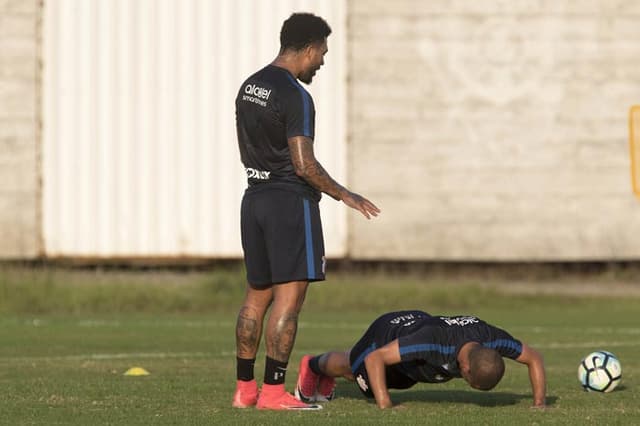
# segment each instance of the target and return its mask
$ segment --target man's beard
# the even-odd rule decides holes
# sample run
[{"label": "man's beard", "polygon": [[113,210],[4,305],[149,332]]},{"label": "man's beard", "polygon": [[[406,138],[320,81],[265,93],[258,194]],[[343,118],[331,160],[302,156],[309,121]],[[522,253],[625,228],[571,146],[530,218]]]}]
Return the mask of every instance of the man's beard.
[{"label": "man's beard", "polygon": [[312,81],[314,75],[317,70],[318,69],[313,69],[315,70],[310,70],[309,72],[299,75],[299,80],[306,84],[310,84]]}]

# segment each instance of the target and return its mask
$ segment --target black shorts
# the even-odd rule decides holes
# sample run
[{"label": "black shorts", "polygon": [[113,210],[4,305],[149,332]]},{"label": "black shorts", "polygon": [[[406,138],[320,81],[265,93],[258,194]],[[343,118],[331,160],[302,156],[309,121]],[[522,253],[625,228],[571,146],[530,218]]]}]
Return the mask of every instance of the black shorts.
[{"label": "black shorts", "polygon": [[[350,363],[352,372],[355,380],[362,393],[369,398],[374,397],[369,380],[364,361],[365,357],[370,353],[388,343],[385,338],[389,320],[397,316],[398,312],[394,312],[385,314],[375,320],[360,339],[353,347],[350,352]],[[385,375],[388,389],[407,389],[418,382],[401,373],[399,366],[387,366],[385,369]]]},{"label": "black shorts", "polygon": [[260,190],[246,191],[241,204],[241,235],[248,282],[255,287],[263,287],[273,284],[294,281],[320,281],[325,279],[325,255],[321,221],[318,202],[308,198],[295,191],[279,188],[265,188]]}]

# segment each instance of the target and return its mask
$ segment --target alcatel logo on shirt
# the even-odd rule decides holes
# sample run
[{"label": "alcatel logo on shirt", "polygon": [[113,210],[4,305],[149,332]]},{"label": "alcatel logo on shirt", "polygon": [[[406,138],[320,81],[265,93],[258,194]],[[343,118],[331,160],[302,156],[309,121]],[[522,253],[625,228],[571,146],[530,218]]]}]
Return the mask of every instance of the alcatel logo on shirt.
[{"label": "alcatel logo on shirt", "polygon": [[258,98],[265,99],[263,100],[268,100],[269,97],[272,90],[268,90],[262,87],[260,87],[256,85],[251,84],[247,84],[244,90],[245,94],[252,95]]},{"label": "alcatel logo on shirt", "polygon": [[476,317],[470,316],[447,317],[440,316],[440,319],[444,321],[447,325],[452,326],[460,326],[464,327],[464,326],[472,324],[476,324],[480,322]]}]

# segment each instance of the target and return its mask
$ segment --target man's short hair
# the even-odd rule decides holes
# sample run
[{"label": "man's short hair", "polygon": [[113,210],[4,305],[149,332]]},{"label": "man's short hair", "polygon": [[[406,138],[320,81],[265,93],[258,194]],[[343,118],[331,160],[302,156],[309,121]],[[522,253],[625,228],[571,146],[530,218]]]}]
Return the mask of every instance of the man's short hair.
[{"label": "man's short hair", "polygon": [[310,44],[324,41],[331,33],[331,29],[324,19],[310,13],[294,13],[283,23],[280,34],[281,52],[290,49],[296,51],[301,50]]},{"label": "man's short hair", "polygon": [[483,347],[478,345],[471,349],[469,354],[470,380],[472,386],[478,389],[487,391],[495,387],[500,381],[504,374],[505,366],[503,358],[496,350]]}]

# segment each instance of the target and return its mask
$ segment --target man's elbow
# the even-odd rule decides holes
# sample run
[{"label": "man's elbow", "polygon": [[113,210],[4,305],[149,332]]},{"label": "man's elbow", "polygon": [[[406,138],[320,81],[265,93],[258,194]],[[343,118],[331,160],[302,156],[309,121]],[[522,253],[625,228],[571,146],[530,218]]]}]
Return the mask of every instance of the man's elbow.
[{"label": "man's elbow", "polygon": [[308,176],[308,175],[305,168],[301,167],[295,167],[294,170],[295,174],[299,177],[306,180]]},{"label": "man's elbow", "polygon": [[370,354],[366,355],[364,359],[365,370],[366,369],[368,369],[371,365],[372,360],[371,356],[371,352]]},{"label": "man's elbow", "polygon": [[369,367],[381,362],[380,354],[376,351],[374,351],[370,353],[364,358],[364,361],[365,367]]},{"label": "man's elbow", "polygon": [[536,350],[537,349],[529,348],[531,349],[532,357],[535,361],[541,365],[544,365],[544,359],[542,353]]},{"label": "man's elbow", "polygon": [[314,178],[318,173],[319,169],[316,162],[306,161],[302,162],[298,162],[294,164],[294,171],[297,176],[307,181]]}]

